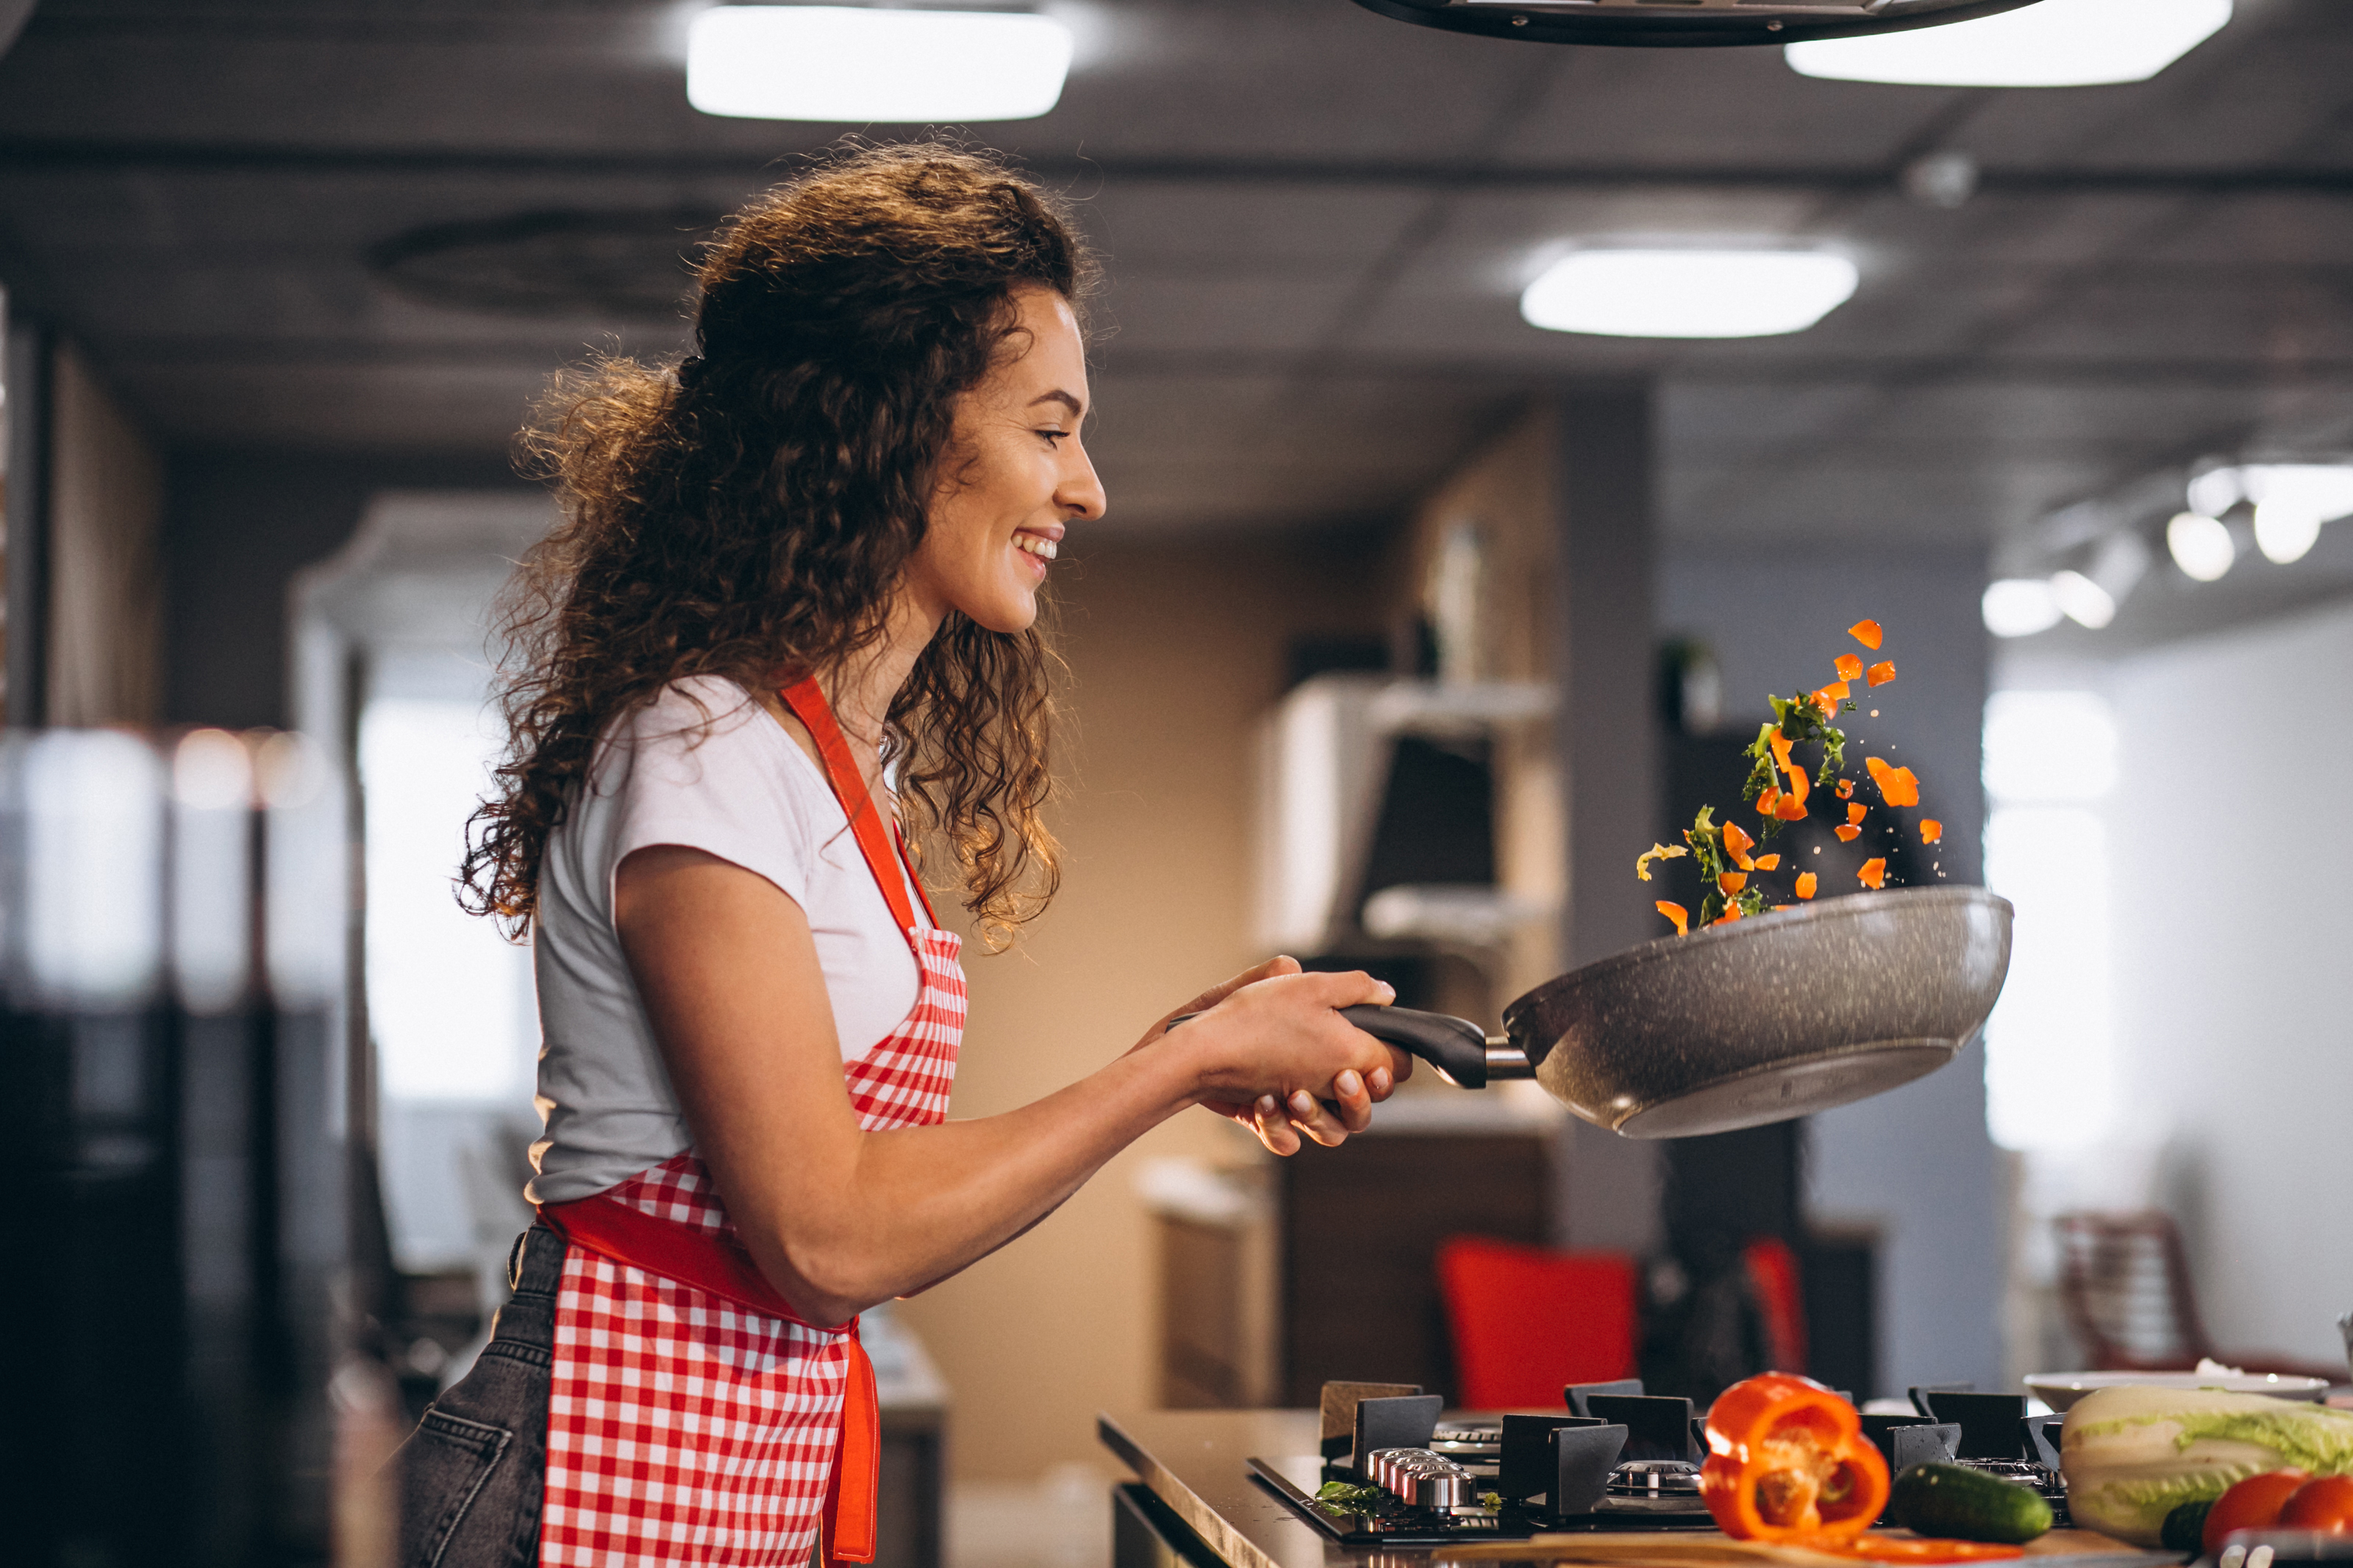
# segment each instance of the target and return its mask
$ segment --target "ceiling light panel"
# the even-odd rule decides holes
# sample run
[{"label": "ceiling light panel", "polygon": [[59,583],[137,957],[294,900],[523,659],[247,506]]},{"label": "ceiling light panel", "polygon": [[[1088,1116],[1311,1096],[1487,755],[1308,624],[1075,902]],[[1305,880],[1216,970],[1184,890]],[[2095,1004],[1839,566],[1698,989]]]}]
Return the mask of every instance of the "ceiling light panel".
[{"label": "ceiling light panel", "polygon": [[1057,104],[1071,64],[1073,39],[1067,26],[1051,17],[1024,13],[880,9],[807,5],[721,5],[697,15],[690,28],[687,78],[689,100],[700,111],[720,116],[860,124],[881,122],[971,122],[1026,119],[1043,115]]},{"label": "ceiling light panel", "polygon": [[1662,339],[1729,339],[1784,334],[1806,331],[1852,296],[1860,278],[1854,264],[1842,255],[1810,250],[1589,249],[1575,252],[1555,264],[1526,288],[1520,303],[1524,320],[1545,330],[1612,336]]},{"label": "ceiling light panel", "polygon": [[1786,59],[1801,75],[1833,79],[1933,86],[2015,88],[2103,85],[2149,80],[2230,22],[2233,0],[2040,0],[2022,8],[1950,26],[1866,37],[1810,40],[1787,46]]}]

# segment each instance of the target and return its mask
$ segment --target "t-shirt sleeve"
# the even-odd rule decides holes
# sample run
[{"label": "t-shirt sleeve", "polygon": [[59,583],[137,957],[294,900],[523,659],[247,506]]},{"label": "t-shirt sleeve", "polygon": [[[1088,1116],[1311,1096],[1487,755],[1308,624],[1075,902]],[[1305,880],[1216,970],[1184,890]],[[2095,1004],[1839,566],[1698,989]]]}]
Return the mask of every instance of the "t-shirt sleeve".
[{"label": "t-shirt sleeve", "polygon": [[607,889],[623,859],[638,848],[670,844],[698,849],[761,875],[807,910],[812,839],[807,800],[788,785],[791,742],[774,720],[739,689],[728,683],[699,681],[674,686],[636,715],[614,738],[614,749],[600,771],[600,786],[613,795],[614,820],[606,870]]}]

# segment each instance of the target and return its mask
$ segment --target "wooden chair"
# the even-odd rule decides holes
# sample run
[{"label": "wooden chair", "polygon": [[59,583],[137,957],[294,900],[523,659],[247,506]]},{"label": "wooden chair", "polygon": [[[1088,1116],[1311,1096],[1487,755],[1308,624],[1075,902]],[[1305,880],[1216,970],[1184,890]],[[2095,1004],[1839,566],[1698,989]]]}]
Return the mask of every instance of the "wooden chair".
[{"label": "wooden chair", "polygon": [[2201,1360],[2211,1360],[2256,1373],[2315,1376],[2343,1383],[2348,1370],[2342,1364],[2310,1363],[2265,1352],[2226,1352],[2216,1349],[2199,1314],[2183,1242],[2172,1216],[2160,1211],[2124,1214],[2074,1212],[2054,1219],[2061,1255],[2061,1293],[2069,1325],[2085,1352],[2090,1371],[2194,1371]]}]

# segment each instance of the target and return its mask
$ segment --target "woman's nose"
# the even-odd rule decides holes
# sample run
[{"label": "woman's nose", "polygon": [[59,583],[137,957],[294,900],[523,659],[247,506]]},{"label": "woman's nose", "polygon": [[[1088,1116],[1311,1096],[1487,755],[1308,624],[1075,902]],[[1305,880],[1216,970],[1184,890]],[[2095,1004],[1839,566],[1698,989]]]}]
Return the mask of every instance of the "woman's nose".
[{"label": "woman's nose", "polygon": [[1107,510],[1107,496],[1090,459],[1082,448],[1076,451],[1076,462],[1065,474],[1056,492],[1056,501],[1069,512],[1073,521],[1096,521]]}]

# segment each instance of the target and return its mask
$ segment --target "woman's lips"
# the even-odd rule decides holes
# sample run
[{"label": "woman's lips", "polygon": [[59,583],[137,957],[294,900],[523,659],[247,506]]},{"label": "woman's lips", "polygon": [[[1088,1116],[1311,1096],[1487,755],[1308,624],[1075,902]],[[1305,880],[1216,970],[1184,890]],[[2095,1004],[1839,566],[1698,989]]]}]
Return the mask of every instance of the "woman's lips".
[{"label": "woman's lips", "polygon": [[1058,544],[1056,541],[1042,535],[1023,531],[1016,533],[1014,540],[1016,547],[1045,561],[1052,561],[1058,557]]}]

